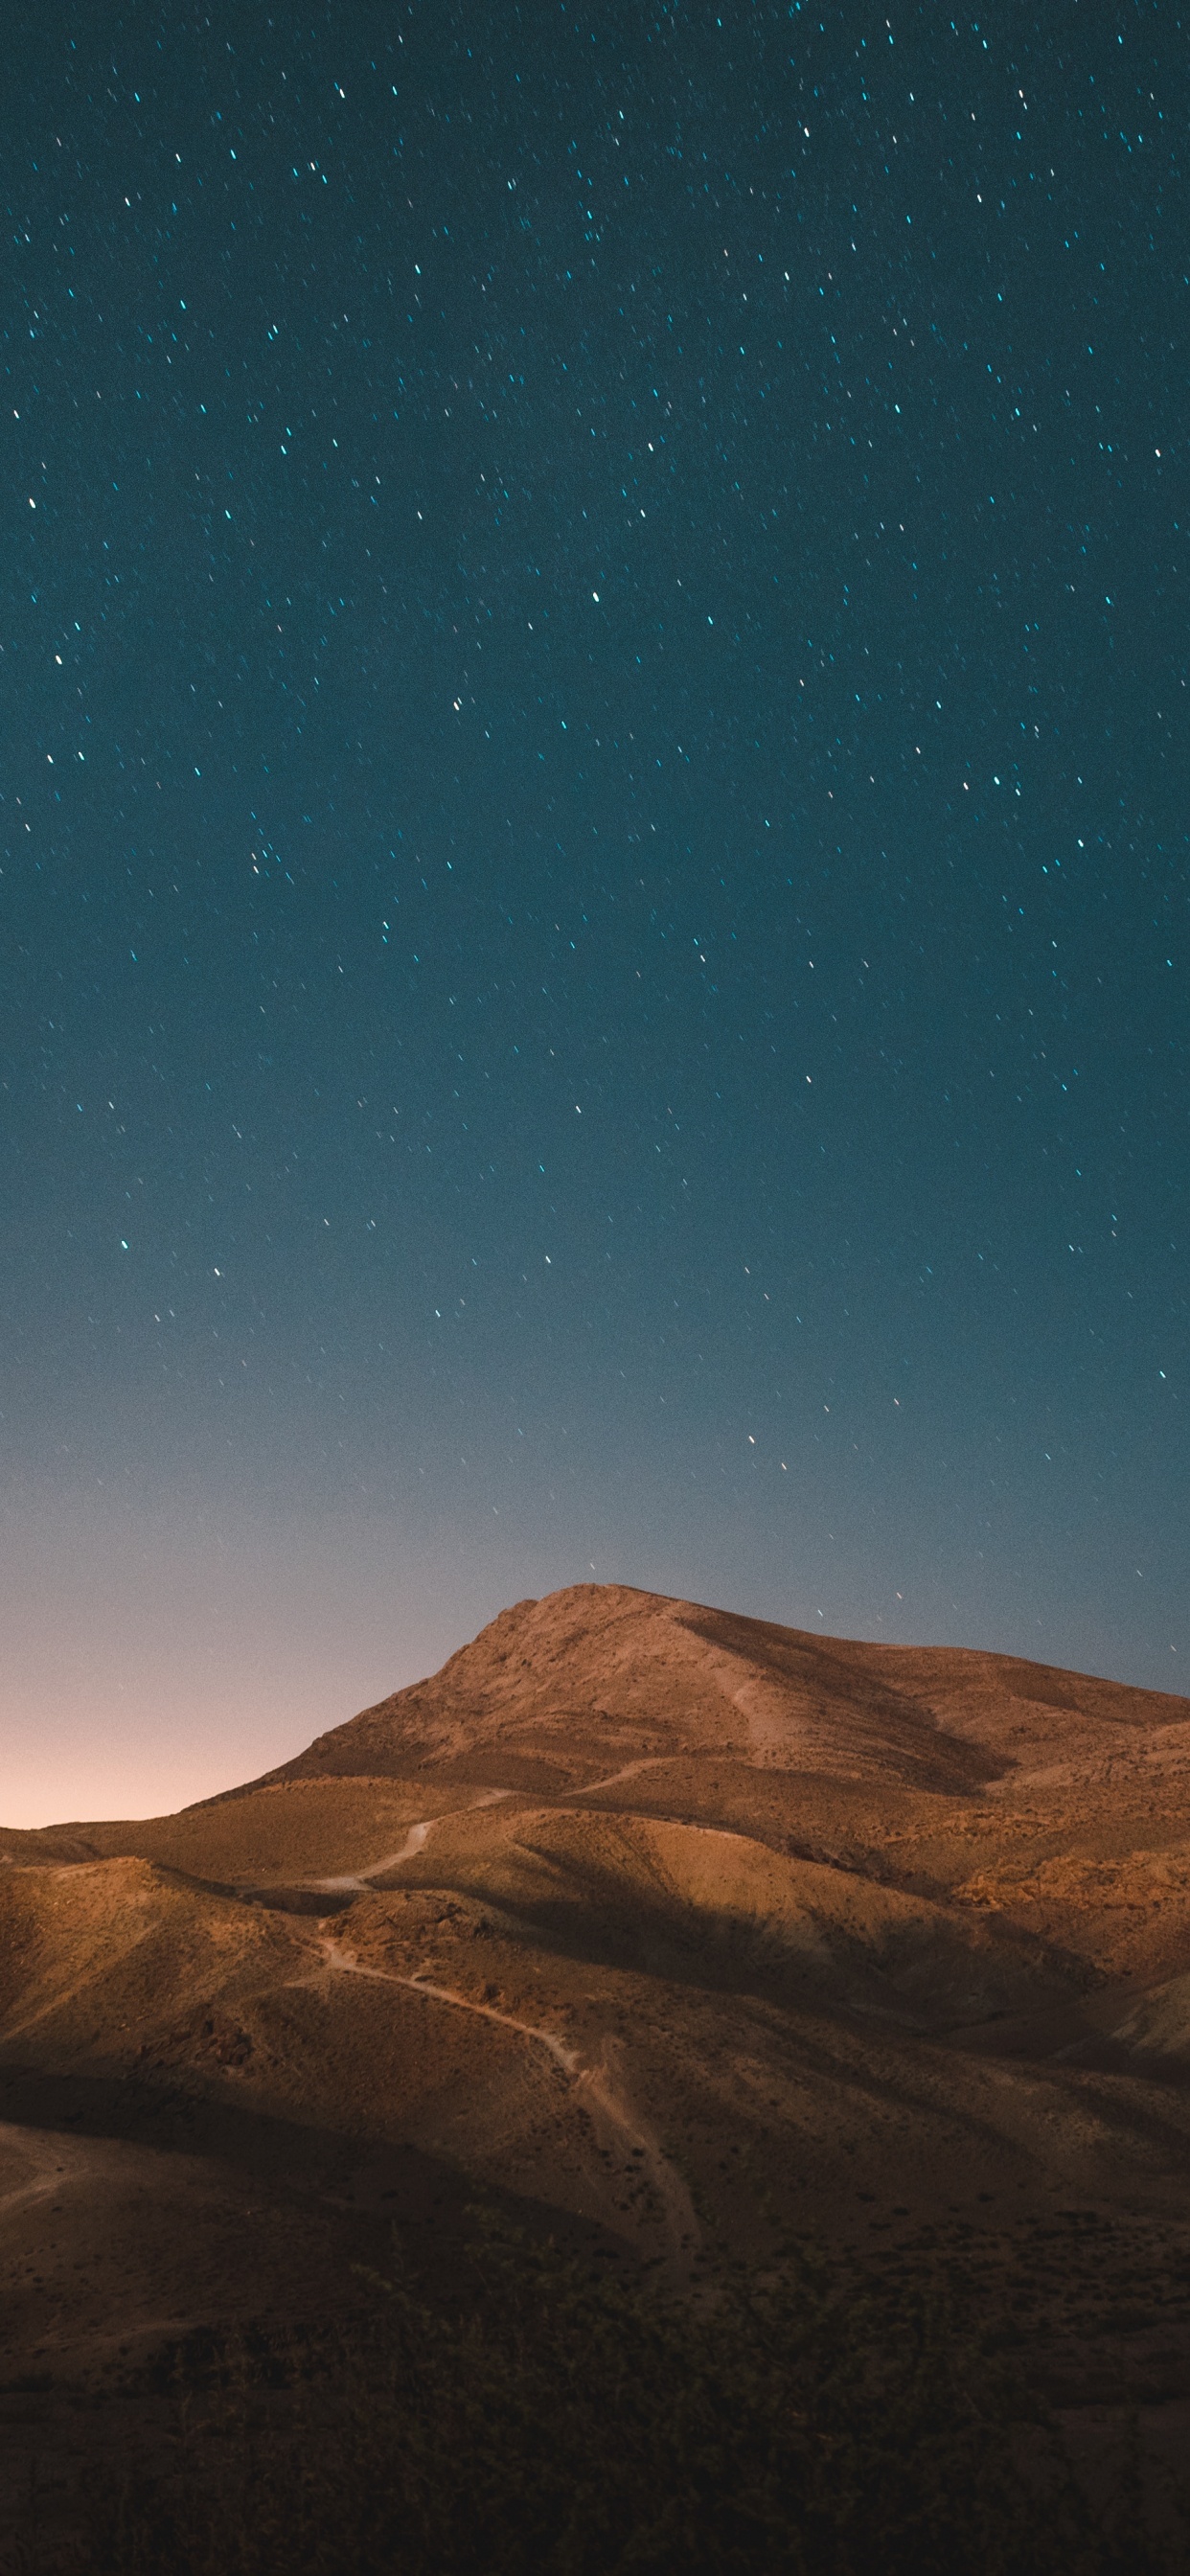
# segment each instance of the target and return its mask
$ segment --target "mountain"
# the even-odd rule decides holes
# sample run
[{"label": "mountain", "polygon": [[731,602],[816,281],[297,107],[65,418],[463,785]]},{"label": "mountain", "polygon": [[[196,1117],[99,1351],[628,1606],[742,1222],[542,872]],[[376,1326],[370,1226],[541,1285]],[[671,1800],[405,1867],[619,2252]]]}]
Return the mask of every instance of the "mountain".
[{"label": "mountain", "polygon": [[1162,2399],[1162,2441],[1190,2427],[1190,2011],[1190,1702],[988,1653],[833,1640],[622,1587],[585,1585],[509,1608],[435,1675],[361,1712],[271,1774],[171,1818],[0,1833],[0,2286],[9,2366],[76,2389],[212,2319],[309,2319],[384,2259],[395,2226],[405,2262],[430,2284],[452,2279],[478,2205],[679,2285],[811,2240],[891,2288],[931,2252],[1031,2346],[1082,2422],[1100,2397]]},{"label": "mountain", "polygon": [[831,1639],[617,1586],[582,1585],[507,1609],[433,1676],[365,1710],[267,1778],[500,1774],[502,1785],[550,1791],[581,1788],[617,1761],[728,1753],[752,1766],[947,1791],[972,1790],[1010,1770],[1044,1770],[1130,1751],[1141,1737],[1190,1721],[1190,1703],[990,1654],[877,1646]]}]

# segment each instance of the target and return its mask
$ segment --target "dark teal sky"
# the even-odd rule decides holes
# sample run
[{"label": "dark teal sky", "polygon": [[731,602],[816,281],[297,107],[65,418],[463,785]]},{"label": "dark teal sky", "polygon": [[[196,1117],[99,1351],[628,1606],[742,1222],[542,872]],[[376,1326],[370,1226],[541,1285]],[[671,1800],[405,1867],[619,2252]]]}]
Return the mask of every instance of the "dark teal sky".
[{"label": "dark teal sky", "polygon": [[6,1598],[21,1638],[7,1719],[44,1813],[71,1804],[81,1762],[127,1807],[241,1775],[445,1652],[505,1599],[595,1571],[838,1631],[990,1644],[1180,1688],[1186,1630],[1187,738],[1185,23],[1170,6],[974,11],[508,5],[90,9],[24,30],[9,69],[3,161],[10,287],[3,365],[0,1391]]}]

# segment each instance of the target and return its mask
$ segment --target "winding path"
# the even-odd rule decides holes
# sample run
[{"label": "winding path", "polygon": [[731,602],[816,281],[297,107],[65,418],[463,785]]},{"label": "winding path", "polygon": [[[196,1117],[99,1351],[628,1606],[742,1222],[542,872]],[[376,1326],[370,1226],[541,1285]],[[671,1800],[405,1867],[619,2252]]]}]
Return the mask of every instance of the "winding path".
[{"label": "winding path", "polygon": [[[434,1818],[417,1822],[410,1827],[400,1848],[382,1857],[358,1872],[287,1882],[315,1893],[352,1894],[368,1892],[374,1881],[418,1854],[423,1849],[434,1826],[489,1807],[514,1794],[508,1788],[485,1790],[460,1809],[447,1811]],[[270,1885],[250,1881],[236,1887],[236,1895],[244,1901],[273,1892]]]},{"label": "winding path", "polygon": [[435,2002],[503,2026],[544,2049],[591,2113],[615,2134],[617,2142],[635,2153],[662,2212],[662,2225],[668,2241],[670,2269],[684,2279],[702,2238],[687,2187],[646,2125],[638,2119],[626,2097],[615,2088],[608,2066],[583,2067],[578,2053],[552,2032],[424,1978],[366,1966],[329,1933],[320,1934],[320,1945],[332,1973],[351,1974],[402,1987]]},{"label": "winding path", "polygon": [[43,2131],[0,2120],[0,2154],[13,2153],[34,2170],[9,2189],[0,2184],[0,2219],[19,2207],[68,2189],[96,2168],[99,2160],[87,2144],[63,2136],[56,2131]]},{"label": "winding path", "polygon": [[[667,2239],[669,2268],[678,2278],[686,2278],[702,2237],[687,2187],[647,2126],[640,2121],[607,2064],[583,2066],[578,2053],[554,2033],[424,1977],[369,1966],[325,1929],[318,1936],[328,1972],[399,1986],[449,2009],[469,2013],[507,2029],[545,2051],[598,2127],[603,2126],[606,2145],[633,2154],[636,2180],[647,2180]],[[505,1787],[483,1791],[462,1807],[412,1824],[400,1848],[357,1872],[296,1882],[315,1893],[352,1895],[370,1892],[376,1881],[420,1854],[437,1826],[491,1806],[515,1794]],[[627,1765],[614,1779],[629,1777],[649,1766],[649,1759]],[[236,1892],[246,1898],[266,1891],[244,1886]],[[610,1779],[589,1784],[591,1790],[611,1785]]]},{"label": "winding path", "polygon": [[671,1758],[666,1755],[637,1758],[610,1775],[585,1783],[568,1794],[578,1797],[586,1797],[627,1779],[632,1778],[651,1767],[658,1767]]}]

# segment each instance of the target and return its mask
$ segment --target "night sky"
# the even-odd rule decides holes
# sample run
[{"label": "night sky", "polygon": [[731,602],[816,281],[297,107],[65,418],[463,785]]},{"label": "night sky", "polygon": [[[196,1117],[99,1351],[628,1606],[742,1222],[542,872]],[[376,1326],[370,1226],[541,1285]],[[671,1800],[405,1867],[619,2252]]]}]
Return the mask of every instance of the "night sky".
[{"label": "night sky", "polygon": [[226,1786],[438,1660],[505,1601],[594,1573],[834,1632],[987,1645],[1182,1690],[1190,1652],[1187,1588],[1187,202],[1190,27],[1172,5],[941,9],[481,0],[197,10],[172,4],[22,13],[6,35],[0,802],[0,1508],[5,1820],[143,1810]]}]

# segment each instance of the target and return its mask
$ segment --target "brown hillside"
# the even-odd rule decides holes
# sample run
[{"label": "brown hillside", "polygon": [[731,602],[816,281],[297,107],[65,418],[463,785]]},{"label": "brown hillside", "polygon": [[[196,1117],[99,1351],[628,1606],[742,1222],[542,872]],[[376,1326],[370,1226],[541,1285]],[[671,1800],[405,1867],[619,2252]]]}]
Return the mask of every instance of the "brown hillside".
[{"label": "brown hillside", "polygon": [[[835,1641],[620,1587],[582,1586],[507,1610],[435,1675],[338,1726],[270,1777],[172,1818],[0,1834],[0,2272],[10,2367],[70,2375],[212,2315],[319,2315],[358,2261],[383,2265],[395,2221],[408,2263],[447,2274],[476,2197],[679,2281],[807,2235],[879,2268],[949,2244],[962,2267],[977,2242],[986,2298],[1029,2326],[1052,2387],[1076,2405],[1160,2388],[1164,2426],[1190,2430],[1190,2011],[1190,1703],[1002,1656]],[[1037,2244],[1065,2229],[1070,2243],[1040,2296]]]}]

